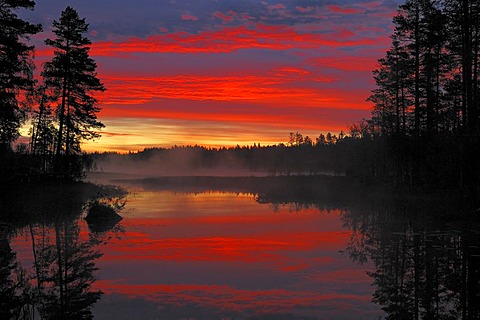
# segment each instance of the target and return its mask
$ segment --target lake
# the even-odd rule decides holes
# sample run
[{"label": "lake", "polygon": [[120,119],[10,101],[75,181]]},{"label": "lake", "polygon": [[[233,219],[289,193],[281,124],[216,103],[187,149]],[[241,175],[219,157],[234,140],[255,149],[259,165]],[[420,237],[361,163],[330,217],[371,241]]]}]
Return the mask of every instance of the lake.
[{"label": "lake", "polygon": [[[124,186],[131,192],[120,200],[122,222],[103,228],[90,225],[84,220],[85,204],[68,218],[29,222],[2,238],[3,267],[10,272],[14,283],[27,283],[23,288],[15,290],[18,304],[24,296],[35,297],[35,302],[20,312],[26,315],[41,314],[48,319],[63,314],[71,318],[124,319],[378,319],[390,314],[405,318],[437,318],[448,313],[454,319],[478,314],[479,257],[478,236],[470,222],[467,227],[460,221],[444,221],[425,213],[431,202],[400,199],[371,194],[360,187],[346,187],[330,178],[312,183],[308,178],[279,179],[265,178],[187,178],[183,177],[113,181]],[[74,210],[63,205],[53,211]],[[8,292],[10,282],[4,282],[4,292]],[[36,210],[47,209],[37,203]]]}]

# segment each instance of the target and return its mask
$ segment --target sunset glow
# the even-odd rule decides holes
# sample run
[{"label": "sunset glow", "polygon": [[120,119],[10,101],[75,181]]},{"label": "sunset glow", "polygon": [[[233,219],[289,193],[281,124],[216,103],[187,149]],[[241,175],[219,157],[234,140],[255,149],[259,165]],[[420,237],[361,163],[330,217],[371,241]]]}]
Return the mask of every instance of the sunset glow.
[{"label": "sunset glow", "polygon": [[[101,140],[86,142],[83,147],[86,151],[134,151],[153,146],[191,145],[224,146],[286,143],[289,132],[297,131],[315,138],[321,133],[347,131],[350,125],[368,116],[372,105],[365,101],[372,87],[371,71],[388,46],[391,20],[399,1],[335,1],[325,4],[310,0],[266,2],[234,1],[225,0],[216,2],[204,1],[159,1],[153,6],[149,3],[121,1],[101,4],[91,1],[69,1],[90,24],[91,54],[98,64],[98,75],[108,90],[97,97],[102,108],[98,118],[106,125]],[[51,57],[52,51],[43,44],[43,40],[51,35],[51,22],[68,3],[61,1],[53,3],[37,2],[36,10],[25,14],[27,19],[44,24],[44,32],[34,37],[33,41],[36,46],[37,72],[41,70],[43,62]]]},{"label": "sunset glow", "polygon": [[188,320],[425,319],[480,319],[480,235],[478,231],[480,194],[480,18],[480,2],[461,0],[120,0],[104,1],[80,0],[34,1],[0,0],[0,182],[0,319],[47,319]]}]

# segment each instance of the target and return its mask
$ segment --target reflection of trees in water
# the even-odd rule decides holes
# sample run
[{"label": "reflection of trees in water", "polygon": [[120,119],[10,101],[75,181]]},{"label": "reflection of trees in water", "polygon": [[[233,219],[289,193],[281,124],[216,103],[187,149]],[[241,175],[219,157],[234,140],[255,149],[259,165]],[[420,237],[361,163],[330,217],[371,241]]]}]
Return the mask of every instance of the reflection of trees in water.
[{"label": "reflection of trees in water", "polygon": [[94,261],[102,255],[95,249],[101,240],[96,235],[85,239],[80,239],[80,229],[75,221],[68,222],[56,222],[52,228],[42,224],[35,227],[29,226],[29,232],[31,237],[34,262],[30,274],[25,271],[16,260],[16,255],[11,249],[7,235],[4,233],[0,240],[0,319],[34,319],[35,309],[42,319],[92,319],[91,307],[100,299],[102,291],[93,291],[91,287],[95,280],[94,273],[97,269]]},{"label": "reflection of trees in water", "polygon": [[[464,212],[452,206],[455,200],[447,197],[443,199],[426,197],[397,197],[386,192],[379,194],[370,190],[332,183],[310,185],[306,184],[284,184],[262,189],[255,199],[260,203],[270,203],[274,211],[278,211],[279,206],[288,206],[293,212],[314,207],[321,209],[347,207],[342,216],[345,228],[353,231],[347,251],[353,260],[363,263],[369,260],[373,261],[376,270],[370,273],[376,289],[372,300],[382,306],[390,319],[480,319],[480,233],[471,232],[472,227],[459,212]],[[453,219],[460,219],[454,228],[448,222]]]},{"label": "reflection of trees in water", "polygon": [[376,287],[373,300],[382,306],[391,319],[480,319],[480,279],[480,248],[480,234],[470,233],[466,227],[447,228],[448,219],[466,220],[459,212],[465,212],[452,206],[458,201],[450,195],[435,198],[431,195],[403,195],[393,194],[381,186],[368,186],[351,183],[340,177],[316,177],[250,177],[234,178],[212,177],[155,178],[132,181],[148,190],[171,190],[181,192],[199,192],[210,190],[250,193],[259,204],[269,204],[274,212],[285,206],[294,212],[309,208],[328,209],[348,208],[343,215],[346,229],[352,230],[353,234],[347,251],[354,260],[361,262],[372,260],[377,270],[370,273]]},{"label": "reflection of trees in water", "polygon": [[[117,226],[113,225],[103,228],[101,233],[92,232],[88,235],[81,235],[78,220],[88,202],[99,197],[106,197],[109,191],[112,199],[123,195],[118,189],[107,190],[91,185],[80,184],[76,185],[38,187],[30,192],[31,196],[22,196],[8,200],[11,206],[5,206],[0,213],[0,218],[7,222],[10,227],[0,227],[0,319],[34,319],[36,315],[43,319],[93,319],[91,308],[100,298],[103,292],[92,290],[92,285],[95,280],[94,274],[97,269],[94,261],[101,256],[97,249],[98,245],[108,240],[111,228],[122,230]],[[33,266],[28,273],[19,264],[9,242],[12,235],[19,232],[28,234],[31,240],[33,259]]]},{"label": "reflection of trees in water", "polygon": [[98,242],[92,239],[84,240],[79,240],[79,226],[73,222],[57,223],[47,236],[43,233],[39,235],[34,234],[32,239],[36,239],[33,246],[35,260],[34,264],[37,277],[37,285],[36,290],[39,312],[45,319],[87,319],[92,318],[91,308],[101,295],[101,291],[91,291],[91,285],[95,281],[94,273],[97,269],[93,261],[102,255],[94,249]]},{"label": "reflection of trees in water", "polygon": [[16,259],[16,255],[12,250],[9,243],[5,229],[0,226],[0,319],[28,319],[33,313],[30,302],[31,292],[31,288],[27,280],[25,272],[17,262]]},{"label": "reflection of trees in water", "polygon": [[354,260],[365,262],[368,258],[373,261],[376,270],[370,273],[376,289],[372,300],[382,306],[391,319],[478,319],[480,315],[480,277],[480,234],[471,232],[472,227],[465,223],[460,223],[454,228],[438,216],[438,212],[427,212],[424,205],[419,211],[404,207],[383,207],[382,210],[369,209],[364,212],[357,210],[345,211],[343,217],[346,227],[350,228],[353,232],[347,251]]}]

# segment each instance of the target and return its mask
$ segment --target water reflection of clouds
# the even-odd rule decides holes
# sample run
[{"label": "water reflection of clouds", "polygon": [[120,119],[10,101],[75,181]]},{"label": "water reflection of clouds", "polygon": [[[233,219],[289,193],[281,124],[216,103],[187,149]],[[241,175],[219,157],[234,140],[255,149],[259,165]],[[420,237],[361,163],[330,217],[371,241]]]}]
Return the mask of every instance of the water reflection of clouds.
[{"label": "water reflection of clouds", "polygon": [[[192,314],[190,309],[202,310],[209,310],[209,315],[240,315],[244,317],[250,315],[267,314],[280,316],[290,314],[292,319],[296,318],[293,314],[301,314],[305,316],[319,315],[323,318],[336,319],[342,319],[346,315],[341,313],[347,310],[350,315],[357,314],[357,319],[370,318],[375,314],[374,308],[367,308],[371,298],[369,294],[364,295],[335,293],[323,293],[315,291],[299,291],[279,289],[265,290],[241,290],[229,286],[207,285],[126,285],[111,283],[102,283],[103,288],[108,288],[109,292],[113,293],[113,299],[106,298],[106,303],[113,305],[115,300],[119,303],[126,297],[120,298],[126,291],[133,300],[141,296],[145,297],[144,302],[153,304],[162,310],[166,306],[175,306],[177,316],[198,315],[196,312]],[[124,302],[131,304],[132,300]]]},{"label": "water reflection of clouds", "polygon": [[338,211],[320,211],[314,208],[291,213],[286,206],[274,214],[269,205],[262,205],[252,201],[252,196],[223,193],[191,194],[175,194],[168,192],[153,192],[140,195],[128,204],[135,209],[125,221],[126,235],[120,240],[112,239],[103,249],[105,256],[97,263],[101,269],[97,286],[107,294],[97,307],[99,313],[104,313],[101,308],[147,308],[166,319],[169,311],[173,320],[183,316],[196,316],[200,319],[202,313],[210,314],[205,318],[214,319],[262,314],[293,314],[292,319],[301,315],[340,318],[354,314],[361,318],[370,318],[380,313],[376,307],[370,304],[371,295],[370,280],[363,269],[353,264],[339,252],[345,248],[351,234],[343,230]]}]

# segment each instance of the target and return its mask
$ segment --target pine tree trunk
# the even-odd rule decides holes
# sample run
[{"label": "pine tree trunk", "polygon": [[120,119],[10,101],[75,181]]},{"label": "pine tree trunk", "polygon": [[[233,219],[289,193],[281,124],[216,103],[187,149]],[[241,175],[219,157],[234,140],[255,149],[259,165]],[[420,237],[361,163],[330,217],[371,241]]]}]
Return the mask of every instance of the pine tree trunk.
[{"label": "pine tree trunk", "polygon": [[60,159],[62,147],[63,135],[63,130],[65,118],[65,105],[67,92],[66,87],[67,89],[67,77],[65,76],[63,81],[62,94],[62,98],[59,115],[59,126],[57,138],[57,143],[55,155],[55,171],[58,173],[60,170]]},{"label": "pine tree trunk", "polygon": [[70,44],[67,38],[66,47],[66,58],[67,64],[63,78],[62,89],[62,93],[60,110],[59,119],[59,128],[57,137],[57,144],[55,156],[55,172],[59,173],[61,168],[60,163],[61,165],[61,155],[63,136],[63,130],[65,123],[65,108],[68,101],[68,95],[69,93],[67,89],[69,82],[69,73],[70,63],[69,58],[70,52]]},{"label": "pine tree trunk", "polygon": [[418,137],[420,133],[420,37],[419,22],[420,18],[419,5],[417,2],[415,10],[415,24],[414,28],[415,38],[415,81],[414,86],[415,86],[414,90],[415,108],[414,112],[415,122],[415,135]]},{"label": "pine tree trunk", "polygon": [[63,268],[62,260],[61,239],[60,232],[58,224],[56,224],[55,227],[56,242],[57,258],[57,263],[58,271],[57,269],[58,277],[58,284],[60,292],[60,302],[59,300],[61,316],[62,314],[63,316],[65,311],[64,308],[64,289]]},{"label": "pine tree trunk", "polygon": [[462,32],[463,38],[462,66],[464,110],[466,111],[466,123],[468,132],[476,129],[476,111],[473,105],[472,92],[472,43],[470,19],[470,9],[469,0],[462,0],[463,22],[463,28]]}]

